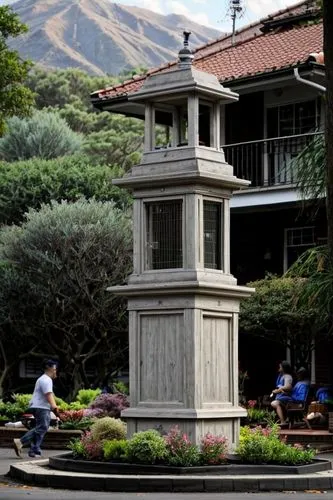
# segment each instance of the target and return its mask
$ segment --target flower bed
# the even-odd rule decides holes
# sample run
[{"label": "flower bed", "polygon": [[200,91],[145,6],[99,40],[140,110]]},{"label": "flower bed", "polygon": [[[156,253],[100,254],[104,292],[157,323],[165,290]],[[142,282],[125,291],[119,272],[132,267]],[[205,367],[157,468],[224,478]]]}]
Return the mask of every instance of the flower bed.
[{"label": "flower bed", "polygon": [[[66,455],[66,459],[74,469],[68,470],[82,470],[82,463],[88,464],[85,470],[92,472],[100,464],[100,470],[106,471],[115,470],[131,474],[134,470],[147,471],[146,473],[164,473],[168,471],[176,473],[183,473],[187,471],[207,473],[211,471],[235,474],[241,474],[243,470],[252,470],[259,474],[263,466],[272,473],[296,473],[300,470],[312,470],[314,466],[323,463],[315,460],[315,451],[311,449],[305,449],[299,444],[289,445],[279,438],[279,428],[276,424],[271,427],[263,428],[259,426],[253,429],[249,427],[241,428],[240,443],[236,451],[236,455],[228,456],[228,444],[225,437],[207,434],[203,437],[199,446],[192,443],[186,434],[182,433],[178,427],[172,427],[166,435],[161,435],[155,430],[149,430],[136,433],[128,440],[125,439],[125,425],[120,421],[108,417],[98,421],[92,425],[90,432],[84,434],[80,439],[76,439],[71,442],[69,447],[72,451],[72,455]],[[329,461],[325,461],[325,470],[332,467]]]}]

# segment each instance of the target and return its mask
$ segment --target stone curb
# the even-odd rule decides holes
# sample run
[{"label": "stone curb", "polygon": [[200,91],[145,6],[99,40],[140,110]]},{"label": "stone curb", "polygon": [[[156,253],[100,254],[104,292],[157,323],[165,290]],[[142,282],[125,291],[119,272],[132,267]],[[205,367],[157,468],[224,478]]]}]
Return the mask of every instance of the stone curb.
[{"label": "stone curb", "polygon": [[333,470],[304,475],[278,475],[208,476],[199,475],[182,477],[178,475],[144,475],[127,476],[123,475],[90,474],[76,473],[47,469],[48,459],[31,462],[25,462],[10,466],[10,477],[23,482],[46,487],[76,490],[120,492],[246,492],[279,491],[329,490],[333,488]]}]

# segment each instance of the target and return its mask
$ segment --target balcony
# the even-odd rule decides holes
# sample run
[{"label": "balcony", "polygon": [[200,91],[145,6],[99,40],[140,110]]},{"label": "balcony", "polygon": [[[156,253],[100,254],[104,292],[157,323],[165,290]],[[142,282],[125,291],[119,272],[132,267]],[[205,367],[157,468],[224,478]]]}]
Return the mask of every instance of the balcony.
[{"label": "balcony", "polygon": [[223,146],[226,161],[234,167],[234,173],[238,178],[250,180],[251,184],[248,189],[264,187],[271,187],[286,186],[295,184],[296,180],[296,169],[293,161],[306,146],[317,136],[323,134],[323,132],[316,132],[305,134],[295,135],[276,138],[253,141],[243,143],[229,144]]}]

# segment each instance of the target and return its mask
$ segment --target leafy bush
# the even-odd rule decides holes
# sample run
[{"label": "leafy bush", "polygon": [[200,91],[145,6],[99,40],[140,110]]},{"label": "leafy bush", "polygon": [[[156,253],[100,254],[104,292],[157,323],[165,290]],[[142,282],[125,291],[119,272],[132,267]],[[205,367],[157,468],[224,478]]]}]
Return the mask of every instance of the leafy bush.
[{"label": "leafy bush", "polygon": [[107,460],[111,460],[124,461],[126,458],[127,442],[128,444],[127,440],[123,439],[121,440],[113,440],[109,441],[109,440],[105,441],[103,445],[103,449],[104,459]]},{"label": "leafy bush", "polygon": [[95,421],[91,427],[91,434],[93,438],[101,442],[105,440],[118,440],[126,438],[126,424],[123,422],[121,420],[109,417],[103,417]]},{"label": "leafy bush", "polygon": [[81,438],[75,438],[68,443],[67,447],[72,451],[74,459],[75,458],[86,458],[86,454],[84,444]]},{"label": "leafy bush", "polygon": [[61,422],[60,427],[61,429],[68,430],[85,430],[83,431],[90,429],[93,424],[95,420],[96,419],[85,417],[84,417],[80,420],[71,420],[69,419],[64,422]]},{"label": "leafy bush", "polygon": [[201,440],[201,460],[204,464],[215,465],[222,464],[226,462],[227,445],[227,441],[226,437],[222,436],[215,436],[208,432]]},{"label": "leafy bush", "polygon": [[80,389],[78,393],[76,399],[81,405],[88,406],[95,400],[97,396],[101,394],[101,389],[97,388],[98,389]]},{"label": "leafy bush", "polygon": [[64,411],[69,410],[69,404],[62,399],[56,396],[55,395],[55,400],[56,404],[59,409],[59,410]]},{"label": "leafy bush", "polygon": [[52,159],[73,153],[80,150],[82,145],[82,137],[71,130],[64,119],[54,112],[36,111],[33,116],[23,119],[14,116],[8,120],[7,125],[6,133],[0,140],[0,156],[6,161],[10,162],[34,158]]},{"label": "leafy bush", "polygon": [[166,462],[170,465],[187,467],[192,466],[198,465],[201,461],[201,455],[199,450],[197,446],[191,443],[187,435],[181,432],[177,425],[170,429],[169,433],[165,436],[166,450]]},{"label": "leafy bush", "polygon": [[129,402],[127,396],[123,394],[100,394],[90,406],[91,409],[99,409],[103,410],[104,414],[105,414],[111,417],[120,418],[121,412],[123,410],[129,406]]},{"label": "leafy bush", "polygon": [[116,391],[118,391],[123,394],[129,395],[129,388],[128,384],[125,384],[125,383],[121,381],[116,381],[118,382],[113,383],[113,387],[114,387]]},{"label": "leafy bush", "polygon": [[12,399],[13,397],[14,402],[18,405],[19,408],[21,408],[23,414],[29,407],[29,404],[32,398],[32,394],[13,394]]},{"label": "leafy bush", "polygon": [[83,457],[89,460],[102,460],[103,456],[103,443],[99,440],[94,437],[90,431],[89,431],[81,436],[81,445],[77,445],[78,450],[83,449]]},{"label": "leafy bush", "polygon": [[241,428],[240,438],[240,442],[236,452],[243,462],[254,464],[269,464],[298,465],[310,463],[315,455],[315,450],[305,450],[299,445],[292,447],[279,439],[279,425],[274,425],[264,429],[259,426],[253,429],[246,426]]},{"label": "leafy bush", "polygon": [[126,456],[129,461],[135,463],[150,464],[154,464],[164,459],[166,452],[166,444],[164,438],[155,430],[149,430],[141,432],[133,434],[132,438],[127,443],[126,452]]},{"label": "leafy bush", "polygon": [[78,411],[83,410],[87,408],[87,405],[83,404],[78,401],[75,401],[68,403],[68,409],[69,411],[73,410],[74,411]]},{"label": "leafy bush", "polygon": [[20,405],[16,403],[6,402],[8,403],[2,403],[0,408],[0,412],[2,416],[5,416],[7,420],[12,421],[17,421],[20,417],[24,411],[22,411],[22,409]]},{"label": "leafy bush", "polygon": [[12,163],[0,162],[0,223],[9,225],[23,221],[26,212],[32,208],[39,210],[42,204],[50,204],[52,200],[74,202],[81,198],[89,199],[93,198],[100,201],[114,201],[117,207],[122,208],[131,206],[132,199],[126,190],[112,184],[112,179],[123,176],[123,172],[120,168],[103,164],[92,165],[88,157],[77,154],[71,156],[67,156],[53,160],[43,160],[38,158]]}]

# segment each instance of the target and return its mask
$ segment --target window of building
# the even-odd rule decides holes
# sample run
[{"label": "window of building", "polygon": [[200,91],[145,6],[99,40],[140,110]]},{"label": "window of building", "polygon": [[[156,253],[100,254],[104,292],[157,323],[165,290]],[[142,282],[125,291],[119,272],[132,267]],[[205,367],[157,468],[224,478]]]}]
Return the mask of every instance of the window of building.
[{"label": "window of building", "polygon": [[146,208],[146,223],[147,227],[146,246],[146,269],[151,270],[175,268],[183,268],[183,238],[182,233],[183,211],[183,205],[182,200],[177,199],[173,200],[160,202],[150,202],[145,204]]},{"label": "window of building", "polygon": [[319,128],[320,122],[320,110],[318,100],[314,99],[314,100],[282,105],[273,107],[267,109],[267,135],[269,138],[303,134],[313,132]]},{"label": "window of building", "polygon": [[204,228],[204,267],[215,269],[222,269],[222,203],[204,200],[203,204]]},{"label": "window of building", "polygon": [[300,255],[308,249],[315,246],[316,242],[315,227],[313,226],[306,227],[302,227],[290,228],[285,229],[285,254],[284,271],[286,271],[297,259]]}]

